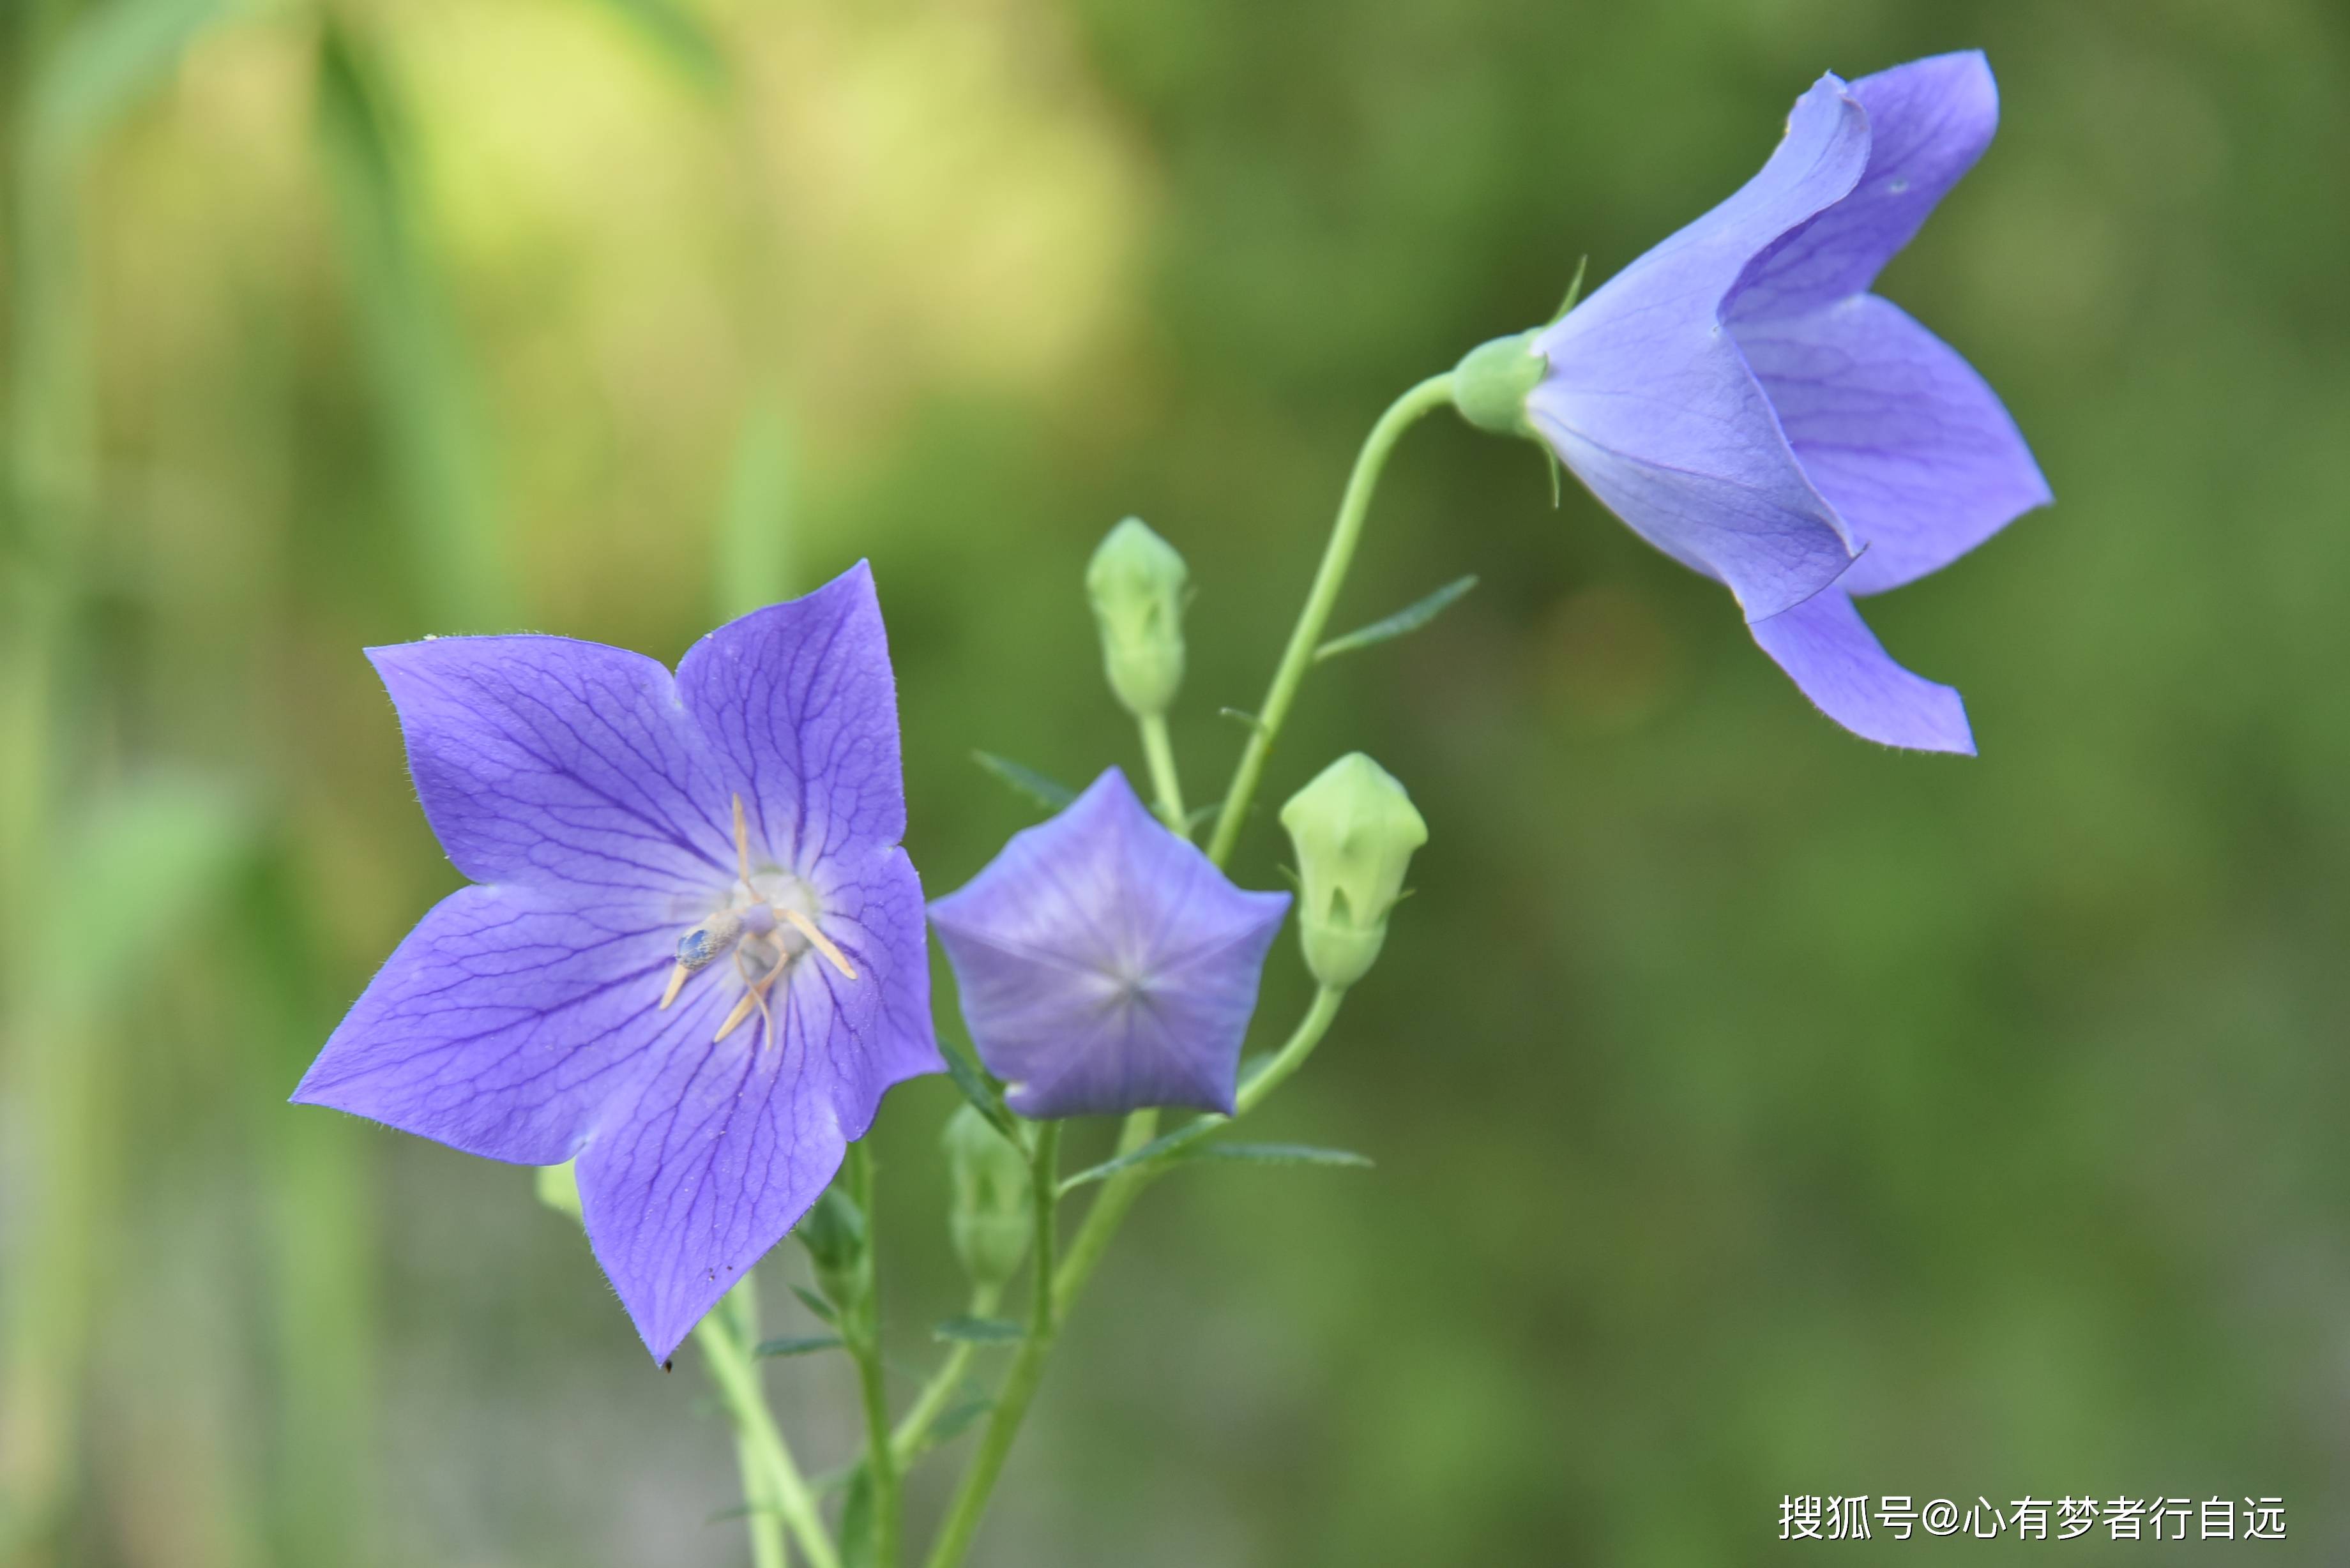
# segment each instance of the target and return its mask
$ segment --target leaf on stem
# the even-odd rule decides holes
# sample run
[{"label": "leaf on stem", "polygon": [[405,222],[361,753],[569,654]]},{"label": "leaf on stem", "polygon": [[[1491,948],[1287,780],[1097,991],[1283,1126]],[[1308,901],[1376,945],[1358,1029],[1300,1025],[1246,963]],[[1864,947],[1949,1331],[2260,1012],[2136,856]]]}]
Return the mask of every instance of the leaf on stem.
[{"label": "leaf on stem", "polygon": [[1315,662],[1397,639],[1419,629],[1478,586],[1479,579],[1471,574],[1457,579],[1388,617],[1320,645],[1313,656]]},{"label": "leaf on stem", "polygon": [[1017,793],[1050,811],[1058,812],[1076,799],[1076,792],[1063,784],[1024,765],[985,751],[974,751],[972,755],[977,763]]},{"label": "leaf on stem", "polygon": [[932,1331],[938,1340],[985,1345],[1016,1343],[1024,1337],[1025,1331],[1020,1323],[1006,1319],[961,1315],[938,1324]]},{"label": "leaf on stem", "polygon": [[1253,732],[1263,730],[1263,722],[1256,714],[1241,709],[1227,706],[1218,709],[1219,716],[1239,722]]},{"label": "leaf on stem", "polygon": [[972,1106],[1011,1143],[1024,1149],[1016,1121],[1004,1104],[998,1083],[966,1054],[960,1045],[941,1040],[939,1046],[950,1077]]},{"label": "leaf on stem", "polygon": [[1228,1124],[1227,1118],[1211,1116],[1197,1119],[1136,1149],[1071,1176],[1060,1183],[1060,1193],[1136,1168],[1154,1166],[1165,1167],[1201,1160],[1217,1160],[1254,1164],[1367,1168],[1374,1164],[1368,1158],[1354,1152],[1293,1144],[1222,1143],[1206,1141],[1211,1134]]},{"label": "leaf on stem", "polygon": [[802,1286],[795,1284],[790,1289],[807,1309],[824,1322],[837,1324],[837,1317],[834,1308],[820,1296]]},{"label": "leaf on stem", "polygon": [[799,1335],[764,1340],[754,1348],[753,1355],[758,1357],[786,1357],[844,1347],[844,1341],[837,1334]]},{"label": "leaf on stem", "polygon": [[1221,811],[1222,802],[1219,800],[1192,809],[1186,816],[1185,825],[1187,834],[1208,823]]},{"label": "leaf on stem", "polygon": [[947,1443],[993,1409],[993,1400],[983,1396],[973,1397],[943,1412],[932,1425],[925,1439],[925,1449]]},{"label": "leaf on stem", "polygon": [[1191,1153],[1188,1158],[1193,1160],[1218,1160],[1272,1165],[1305,1165],[1347,1168],[1371,1168],[1375,1162],[1367,1157],[1352,1151],[1293,1144],[1210,1143]]}]

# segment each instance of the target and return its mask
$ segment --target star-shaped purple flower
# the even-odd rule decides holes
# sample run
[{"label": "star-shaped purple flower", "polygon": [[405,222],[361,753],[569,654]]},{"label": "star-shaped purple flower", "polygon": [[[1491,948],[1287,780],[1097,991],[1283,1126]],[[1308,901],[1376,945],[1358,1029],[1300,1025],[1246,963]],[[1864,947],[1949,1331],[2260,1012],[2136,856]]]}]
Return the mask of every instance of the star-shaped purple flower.
[{"label": "star-shaped purple flower", "polygon": [[1980,52],[1918,60],[1848,84],[1826,75],[1795,104],[1781,145],[1760,172],[1729,200],[1645,254],[1530,344],[1546,368],[1523,405],[1534,427],[1599,499],[1658,547],[1731,587],[1758,641],[1824,711],[1854,732],[1892,745],[1971,753],[1972,739],[1958,692],[1909,673],[1884,653],[1851,598],[1898,587],[1944,566],[2052,493],[1998,397],[1962,358],[1893,305],[1866,290],[1990,142],[1999,117],[1996,86]]},{"label": "star-shaped purple flower", "polygon": [[453,637],[369,650],[398,711],[416,788],[433,831],[470,885],[430,911],[370,983],[303,1079],[294,1100],[330,1106],[491,1158],[542,1166],[573,1159],[591,1246],[653,1355],[664,1359],[701,1317],[821,1194],[891,1084],[941,1066],[931,1029],[920,885],[899,843],[906,821],[893,677],[869,571],[862,563],[814,594],[747,615],[701,639],[672,675],[658,661],[619,649],[549,636]]},{"label": "star-shaped purple flower", "polygon": [[962,1012],[983,1063],[1008,1084],[1007,1104],[1024,1116],[1053,1118],[1175,1105],[1232,1112],[1240,1050],[1255,1002],[1262,964],[1291,900],[1288,894],[1239,889],[1194,846],[1162,826],[1113,767],[1052,820],[1017,834],[970,884],[931,903],[930,913],[957,978]]}]

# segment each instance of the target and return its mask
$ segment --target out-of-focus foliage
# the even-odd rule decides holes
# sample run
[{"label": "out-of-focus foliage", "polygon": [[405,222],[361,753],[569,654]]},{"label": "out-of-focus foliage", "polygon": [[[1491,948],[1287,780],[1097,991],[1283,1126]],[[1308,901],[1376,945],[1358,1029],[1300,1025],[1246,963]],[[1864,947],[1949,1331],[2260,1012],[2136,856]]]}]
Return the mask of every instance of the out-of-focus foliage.
[{"label": "out-of-focus foliage", "polygon": [[[1140,759],[1096,667],[1084,560],[1112,520],[1145,515],[1191,562],[1190,672],[1174,726],[1193,799],[1213,800],[1304,587],[1354,445],[1388,398],[1481,340],[1545,318],[1581,253],[1601,279],[1750,173],[1804,84],[1955,47],[1987,47],[2006,99],[2001,139],[1883,284],[2003,390],[2060,497],[1966,562],[1870,609],[1898,657],[1965,690],[1984,755],[1972,763],[1880,753],[1815,716],[1746,639],[1724,594],[1648,551],[1523,451],[1441,421],[1408,439],[1336,625],[1357,626],[1470,572],[1486,585],[1419,632],[1316,667],[1263,798],[1360,747],[1404,780],[1432,829],[1380,959],[1314,1063],[1251,1134],[1369,1151],[1371,1171],[1205,1167],[1154,1191],[1075,1322],[979,1554],[988,1563],[1706,1564],[1774,1560],[1781,1493],[2286,1496],[2297,1563],[2338,1561],[2350,1534],[2344,1323],[2350,1320],[2350,20],[2335,0],[1934,1],[888,0],[17,0],[0,10],[8,466],[0,727],[0,1563],[68,1565],[734,1563],[728,1443],[690,1379],[653,1374],[569,1228],[514,1173],[281,1101],[370,968],[453,877],[419,816],[363,644],[515,625],[678,654],[718,617],[872,558],[899,665],[917,863],[951,888],[1038,810],[971,763],[979,749],[1067,780]],[[879,1135],[898,1353],[962,1307],[937,1132],[959,1097],[942,1079],[893,1094]],[[818,1467],[852,1451],[847,1366],[811,1355],[772,1364],[787,1426]],[[1269,971],[1261,1033],[1277,1041],[1308,992],[1288,942]],[[1260,809],[1235,869],[1277,887],[1280,835]],[[768,1333],[815,1326],[775,1289]]]}]

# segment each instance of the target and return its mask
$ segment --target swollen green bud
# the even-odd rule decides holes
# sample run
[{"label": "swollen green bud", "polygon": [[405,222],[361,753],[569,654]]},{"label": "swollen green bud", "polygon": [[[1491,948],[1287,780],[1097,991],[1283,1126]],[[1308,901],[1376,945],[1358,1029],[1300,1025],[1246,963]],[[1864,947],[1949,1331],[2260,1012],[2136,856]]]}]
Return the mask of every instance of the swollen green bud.
[{"label": "swollen green bud", "polygon": [[1190,577],[1181,556],[1138,518],[1130,516],[1112,529],[1092,556],[1086,576],[1087,590],[1098,628],[1107,680],[1121,704],[1139,718],[1163,716],[1180,687],[1184,671],[1185,649],[1180,622]]},{"label": "swollen green bud", "polygon": [[1490,341],[1469,352],[1451,373],[1452,400],[1459,412],[1471,425],[1494,434],[1539,439],[1526,416],[1526,397],[1541,381],[1547,369],[1546,361],[1533,346],[1544,328],[1539,328]]},{"label": "swollen green bud", "polygon": [[1280,817],[1294,844],[1302,886],[1299,911],[1302,943],[1308,969],[1323,985],[1344,990],[1367,971],[1383,944],[1388,913],[1399,898],[1410,857],[1428,839],[1425,824],[1400,784],[1366,755],[1355,752],[1336,761],[1286,803]]},{"label": "swollen green bud", "polygon": [[1024,1157],[974,1107],[965,1104],[947,1122],[941,1140],[949,1159],[952,1193],[949,1224],[953,1248],[974,1285],[998,1287],[1016,1274],[1030,1244],[1033,1218],[1030,1207],[1030,1171]]},{"label": "swollen green bud", "polygon": [[864,1289],[864,1265],[868,1234],[864,1217],[855,1200],[837,1186],[828,1188],[795,1228],[795,1234],[809,1254],[820,1291],[833,1304],[847,1309],[861,1298]]}]

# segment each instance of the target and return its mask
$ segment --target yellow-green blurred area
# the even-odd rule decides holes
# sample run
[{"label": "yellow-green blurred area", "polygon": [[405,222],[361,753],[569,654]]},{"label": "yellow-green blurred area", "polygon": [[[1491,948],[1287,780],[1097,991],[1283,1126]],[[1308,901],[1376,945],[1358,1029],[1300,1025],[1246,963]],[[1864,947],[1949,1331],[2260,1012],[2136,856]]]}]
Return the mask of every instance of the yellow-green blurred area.
[{"label": "yellow-green blurred area", "polygon": [[[970,761],[983,748],[1075,784],[1140,753],[1100,680],[1079,578],[1101,532],[1137,512],[1191,563],[1191,673],[1174,732],[1193,800],[1215,799],[1307,582],[1355,443],[1397,391],[1553,310],[1580,254],[1602,279],[1747,177],[1810,80],[1980,45],[2004,90],[2000,139],[1881,285],[2002,389],[2060,498],[1954,567],[1869,608],[1895,655],[1967,694],[1980,761],[1887,753],[1821,719],[1749,641],[1725,593],[1653,553],[1572,487],[1555,511],[1535,452],[1431,421],[1394,462],[1336,626],[1367,622],[1469,572],[1483,586],[1423,632],[1316,668],[1232,868],[1246,886],[1282,887],[1277,803],[1341,750],[1365,749],[1409,785],[1432,830],[1382,960],[1257,1135],[1364,1150],[1375,1170],[1198,1168],[1153,1189],[1071,1325],[973,1560],[995,1568],[1775,1563],[1782,1494],[2286,1498],[2286,1543],[1876,1542],[1858,1560],[2337,1563],[2350,1551],[2350,14],[2335,0],[0,0],[5,133],[6,593],[0,689],[0,1563],[17,1565],[723,1565],[745,1561],[731,1446],[690,1349],[664,1376],[529,1175],[285,1100],[302,1067],[404,930],[457,880],[422,822],[365,644],[517,627],[625,644],[672,660],[718,618],[871,558],[898,661],[916,863],[944,891],[1038,814]],[[885,1280],[902,1398],[940,1352],[926,1326],[959,1310],[935,1137],[956,1096],[937,1078],[894,1091],[879,1122]],[[812,1470],[854,1452],[855,1388],[845,1361],[774,1363],[773,1397]],[[1290,940],[1269,965],[1254,1049],[1278,1042],[1308,997]],[[795,1246],[767,1264],[769,1333],[806,1333]],[[935,1515],[966,1437],[913,1480],[915,1538]]]}]

